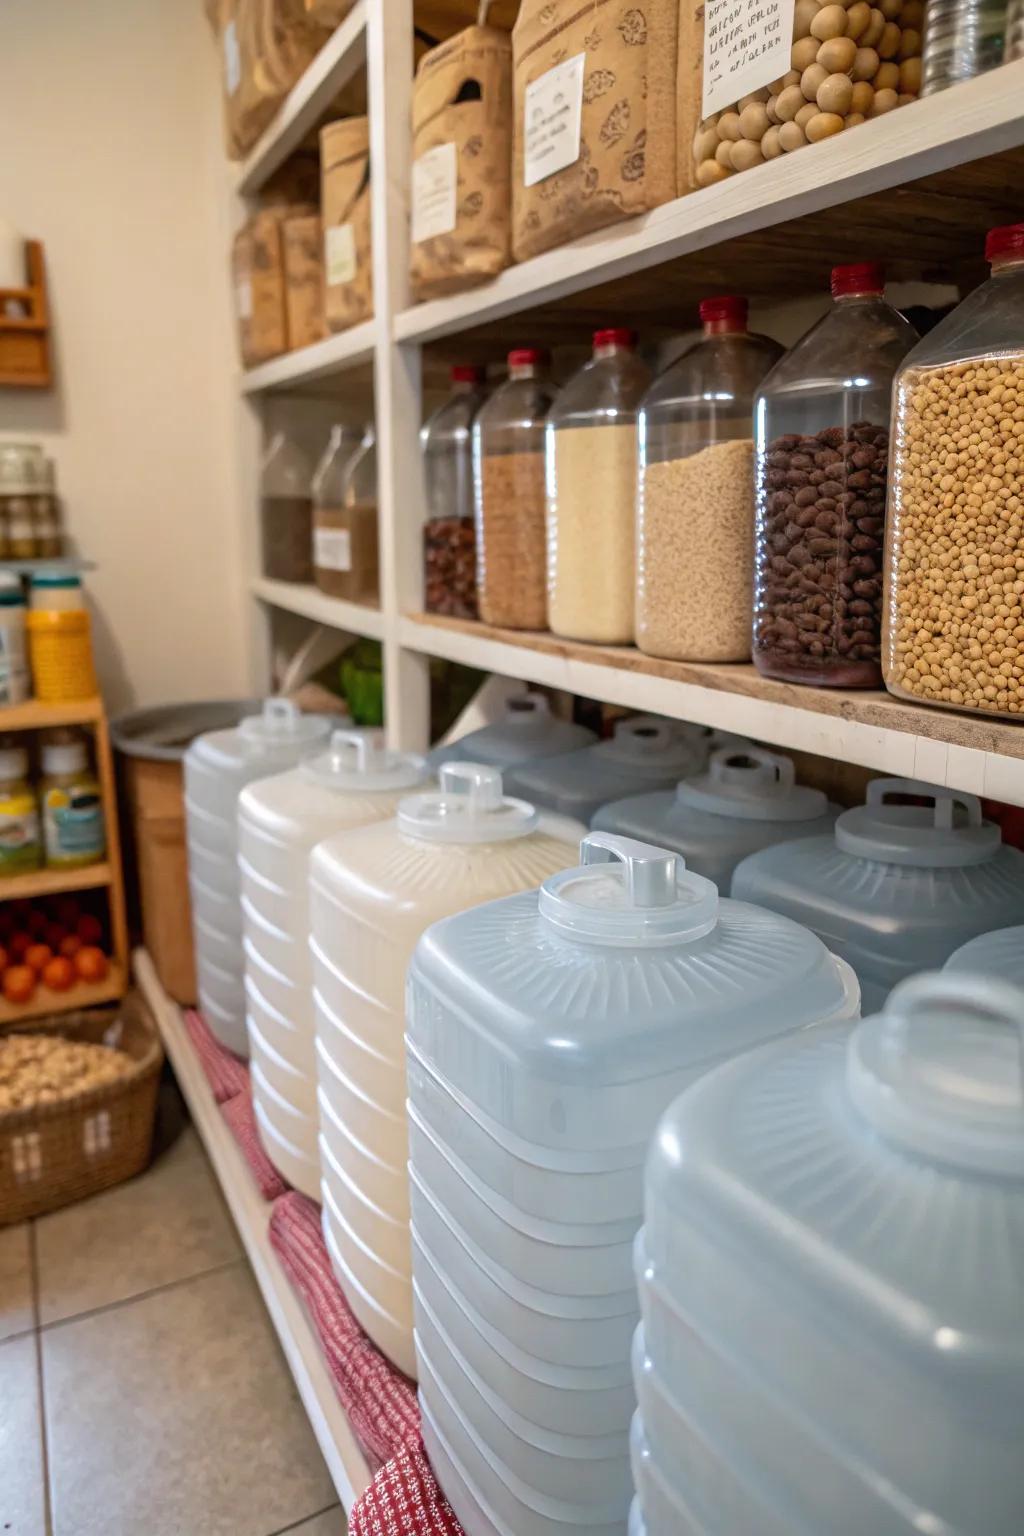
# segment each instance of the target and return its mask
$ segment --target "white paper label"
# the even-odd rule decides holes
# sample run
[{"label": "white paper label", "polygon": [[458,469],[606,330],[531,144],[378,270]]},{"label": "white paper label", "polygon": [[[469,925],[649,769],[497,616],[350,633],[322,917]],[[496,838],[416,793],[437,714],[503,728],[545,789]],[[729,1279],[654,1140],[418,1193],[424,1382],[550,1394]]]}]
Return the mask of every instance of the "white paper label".
[{"label": "white paper label", "polygon": [[526,87],[524,111],[524,186],[529,187],[575,163],[580,156],[582,103],[586,53],[580,53],[549,70]]},{"label": "white paper label", "polygon": [[253,312],[253,295],[251,282],[248,278],[238,281],[236,288],[236,302],[239,319],[243,321],[251,320]]},{"label": "white paper label", "polygon": [[349,530],[343,529],[314,528],[314,565],[319,568],[346,572],[351,570],[351,538]]},{"label": "white paper label", "polygon": [[236,21],[233,19],[225,26],[223,39],[225,83],[228,94],[234,95],[238,89],[241,79],[241,60]]},{"label": "white paper label", "polygon": [[707,0],[705,11],[705,29],[702,116],[706,117],[734,104],[743,96],[758,90],[787,73],[790,67],[795,0]]},{"label": "white paper label", "polygon": [[414,161],[412,169],[412,242],[416,244],[453,231],[457,222],[457,154],[455,142],[447,142],[426,152]]},{"label": "white paper label", "polygon": [[353,223],[349,222],[341,225],[328,227],[324,232],[325,252],[326,284],[330,287],[350,282],[355,279],[357,268],[354,231]]}]

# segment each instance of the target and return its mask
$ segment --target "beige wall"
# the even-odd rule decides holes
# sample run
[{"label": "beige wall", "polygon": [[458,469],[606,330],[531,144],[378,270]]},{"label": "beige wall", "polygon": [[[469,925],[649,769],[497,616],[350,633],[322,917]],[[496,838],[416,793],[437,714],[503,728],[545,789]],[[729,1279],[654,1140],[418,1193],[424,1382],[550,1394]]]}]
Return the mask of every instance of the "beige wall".
[{"label": "beige wall", "polygon": [[56,459],[66,521],[78,550],[99,565],[87,581],[95,615],[98,659],[109,707],[234,693],[245,687],[248,616],[242,585],[235,487],[235,352],[226,264],[226,164],[221,150],[216,50],[199,0],[2,0],[0,7],[0,213],[45,243],[55,328],[58,387],[50,394],[0,389],[0,437],[39,439]]}]

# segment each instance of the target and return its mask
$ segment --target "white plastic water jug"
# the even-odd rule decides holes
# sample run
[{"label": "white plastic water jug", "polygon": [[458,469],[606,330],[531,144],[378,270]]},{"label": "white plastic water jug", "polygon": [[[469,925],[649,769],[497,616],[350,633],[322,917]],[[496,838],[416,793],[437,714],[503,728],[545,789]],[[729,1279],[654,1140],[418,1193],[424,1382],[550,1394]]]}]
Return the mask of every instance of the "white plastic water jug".
[{"label": "white plastic water jug", "polygon": [[948,971],[975,974],[994,979],[1007,981],[1024,988],[1024,925],[1002,929],[979,936],[959,948],[951,955],[944,968]]},{"label": "white plastic water jug", "polygon": [[684,780],[673,789],[635,795],[603,805],[592,818],[592,827],[647,841],[680,853],[686,859],[687,868],[712,880],[721,891],[728,892],[734,868],[747,855],[778,842],[830,833],[840,807],[830,804],[822,791],[797,784],[792,759],[759,747],[721,748],[712,753],[705,770]]},{"label": "white plastic water jug", "polygon": [[1024,922],[1024,854],[1002,844],[999,826],[983,820],[978,797],[908,779],[877,779],[869,783],[865,805],[841,813],[831,834],[774,845],[744,859],[733,875],[732,895],[784,913],[811,928],[856,970],[861,986],[864,1013],[879,1009],[896,982],[921,970],[941,967],[952,951],[972,937],[1008,923]]},{"label": "white plastic water jug", "polygon": [[671,1536],[690,1527],[715,1536],[755,1531],[766,1536],[938,1536],[1019,1536],[1024,1508],[1024,1080],[1024,990],[977,976],[940,973],[911,978],[894,989],[883,1012],[857,1025],[797,1035],[722,1067],[692,1086],[666,1113],[651,1148],[646,1174],[645,1224],[636,1253],[644,1322],[634,1354],[640,1407],[633,1442],[635,1475],[648,1536]]},{"label": "white plastic water jug", "polygon": [[638,1313],[631,1249],[642,1217],[643,1163],[656,1120],[681,1087],[716,1063],[767,1039],[858,1011],[854,974],[809,931],[774,914],[721,898],[709,880],[690,873],[676,854],[609,834],[591,832],[581,844],[581,866],[562,870],[534,890],[482,905],[433,925],[418,944],[409,975],[407,1037],[415,1321],[424,1438],[451,1504],[473,1536],[623,1536],[631,1494],[628,1430],[634,1404],[629,1353]]},{"label": "white plastic water jug", "polygon": [[441,768],[441,789],[401,800],[396,819],[331,837],[314,850],[311,861],[311,914],[325,1239],[340,1283],[360,1323],[378,1346],[407,1373],[414,1373],[408,1194],[404,1001],[407,965],[420,934],[437,918],[499,895],[529,888],[563,864],[580,831],[575,825],[540,817],[530,804],[503,796],[500,772],[489,767],[454,762]]},{"label": "white plastic water jug", "polygon": [[513,769],[506,779],[510,790],[552,810],[575,817],[588,824],[601,805],[624,796],[674,786],[680,778],[698,771],[705,764],[710,736],[704,728],[644,714],[617,722],[612,737],[576,752],[524,763]]},{"label": "white plastic water jug", "polygon": [[297,767],[246,786],[239,798],[239,863],[244,935],[247,1017],[254,1110],[261,1140],[273,1164],[293,1186],[319,1202],[320,1196],[312,965],[309,947],[309,853],[325,837],[394,816],[400,798],[430,775],[424,758],[389,752],[377,732],[334,731],[327,753],[303,760]]},{"label": "white plastic water jug", "polygon": [[435,770],[447,762],[466,761],[498,767],[504,772],[516,764],[551,755],[572,752],[595,741],[594,731],[552,715],[547,697],[539,692],[530,691],[507,700],[502,719],[467,734],[451,744],[434,749],[429,759]]},{"label": "white plastic water jug", "polygon": [[235,728],[201,734],[190,746],[184,760],[187,843],[199,1003],[208,1024],[223,1044],[242,1056],[247,1054],[241,906],[237,851],[238,843],[237,804],[240,791],[252,780],[282,771],[321,748],[331,729],[329,720],[303,714],[288,700],[274,698],[266,700],[261,714],[242,720]]}]

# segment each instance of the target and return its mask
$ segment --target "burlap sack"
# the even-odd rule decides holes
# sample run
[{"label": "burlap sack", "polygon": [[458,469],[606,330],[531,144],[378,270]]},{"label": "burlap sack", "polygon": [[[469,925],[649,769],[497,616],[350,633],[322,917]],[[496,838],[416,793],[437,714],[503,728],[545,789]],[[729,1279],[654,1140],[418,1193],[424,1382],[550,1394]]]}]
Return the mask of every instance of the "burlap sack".
[{"label": "burlap sack", "polygon": [[306,14],[303,0],[220,0],[219,14],[227,148],[230,158],[243,158],[269,124],[285,96],[331,33]]},{"label": "burlap sack", "polygon": [[677,83],[677,192],[681,195],[697,189],[698,184],[695,178],[694,139],[701,120],[703,85],[703,61],[705,0],[682,0],[679,23]]},{"label": "burlap sack", "polygon": [[330,331],[341,331],[373,316],[370,198],[369,126],[367,117],[356,117],[325,125],[320,134],[321,170],[321,215],[323,223],[326,321]]},{"label": "burlap sack", "polygon": [[[515,113],[513,176],[513,254],[520,261],[592,230],[655,207],[676,195],[675,86],[679,0],[523,0],[513,32]],[[552,68],[584,55],[579,158],[529,187],[524,184],[526,89]]]},{"label": "burlap sack", "polygon": [[413,196],[411,283],[414,296],[419,299],[460,291],[497,275],[510,261],[510,188],[513,111],[512,96],[512,46],[509,34],[487,26],[472,26],[424,55],[416,72],[413,97]]},{"label": "burlap sack", "polygon": [[285,279],[285,300],[289,350],[310,345],[327,335],[324,294],[323,246],[321,220],[316,213],[287,218],[284,222],[282,236]]},{"label": "burlap sack", "polygon": [[282,218],[279,210],[265,210],[249,220],[235,235],[232,262],[241,355],[244,366],[251,367],[287,350],[284,267],[281,230]]}]

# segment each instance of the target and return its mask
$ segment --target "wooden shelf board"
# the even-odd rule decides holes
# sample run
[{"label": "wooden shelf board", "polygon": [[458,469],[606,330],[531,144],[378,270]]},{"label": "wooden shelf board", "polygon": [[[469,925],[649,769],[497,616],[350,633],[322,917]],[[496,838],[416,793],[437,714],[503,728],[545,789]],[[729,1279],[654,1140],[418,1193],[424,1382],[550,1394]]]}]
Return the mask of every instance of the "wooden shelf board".
[{"label": "wooden shelf board", "polygon": [[139,949],[134,956],[135,977],[151,1009],[174,1072],[228,1204],[315,1435],[346,1513],[369,1483],[371,1474],[339,1401],[318,1342],[304,1308],[274,1252],[269,1239],[270,1205],[264,1201],[215,1101],[189,1039],[180,1009],[163,990],[147,952]]},{"label": "wooden shelf board", "polygon": [[240,387],[245,395],[309,384],[350,370],[366,369],[365,383],[369,385],[377,331],[376,322],[371,319],[313,344],[281,355],[242,373]]},{"label": "wooden shelf board", "polygon": [[818,689],[762,678],[751,664],[678,663],[650,658],[632,647],[609,647],[562,640],[550,634],[507,630],[467,621],[417,614],[399,620],[399,642],[407,649],[615,704],[731,730],[765,742],[984,795],[1024,806],[1024,721],[1020,725],[912,704],[883,692]]},{"label": "wooden shelf board", "polygon": [[367,0],[356,0],[354,7],[323,46],[285,99],[274,118],[241,166],[238,174],[237,191],[244,196],[254,196],[328,112],[336,96],[366,62]]},{"label": "wooden shelf board", "polygon": [[24,873],[0,880],[0,903],[10,900],[23,899],[34,899],[51,895],[94,889],[111,885],[114,875],[109,863],[103,862],[72,870],[44,869]]},{"label": "wooden shelf board", "polygon": [[286,582],[261,578],[255,581],[252,590],[259,599],[274,607],[300,615],[330,627],[365,637],[380,639],[384,632],[384,618],[380,609],[349,602],[330,596],[311,584]]},{"label": "wooden shelf board", "polygon": [[827,273],[834,260],[883,259],[891,277],[950,276],[951,268],[968,283],[981,274],[983,233],[988,225],[1018,216],[1024,133],[1024,60],[1019,60],[829,139],[509,268],[495,280],[474,290],[410,307],[395,317],[397,340],[427,342],[477,332],[497,342],[513,334],[500,323],[528,311],[550,342],[586,323],[607,323],[608,313],[678,329],[680,313],[712,285],[714,292],[733,286],[755,300],[827,288]]},{"label": "wooden shelf board", "polygon": [[57,992],[40,985],[29,1002],[24,1004],[13,1004],[0,997],[0,1032],[6,1026],[24,1021],[82,1009],[118,1000],[124,996],[127,986],[125,969],[112,961],[108,976],[103,983],[79,983],[64,992]]},{"label": "wooden shelf board", "polygon": [[24,703],[0,708],[0,733],[42,729],[66,725],[93,724],[103,717],[103,702],[98,696],[90,699],[60,703],[46,703],[36,700],[30,700]]}]

